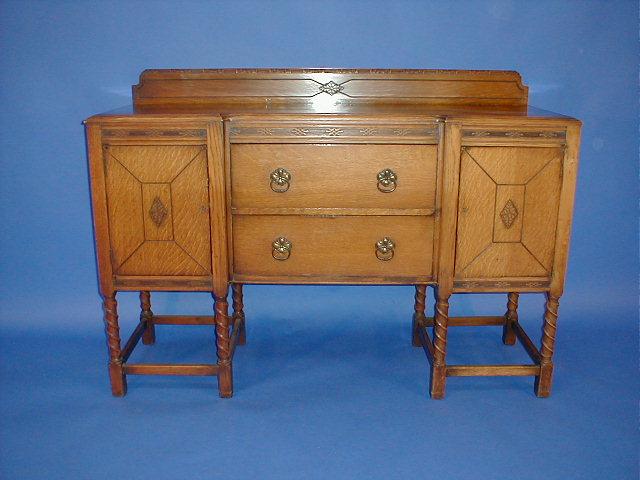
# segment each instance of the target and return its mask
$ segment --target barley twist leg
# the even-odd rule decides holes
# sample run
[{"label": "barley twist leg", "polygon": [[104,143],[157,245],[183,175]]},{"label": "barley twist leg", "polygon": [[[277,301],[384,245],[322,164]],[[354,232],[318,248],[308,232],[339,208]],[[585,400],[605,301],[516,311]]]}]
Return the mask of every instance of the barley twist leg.
[{"label": "barley twist leg", "polygon": [[514,345],[516,342],[516,336],[514,328],[513,329],[514,324],[518,322],[518,310],[519,294],[512,292],[508,294],[507,311],[505,314],[505,319],[503,327],[503,332],[502,339],[504,344],[509,345]]},{"label": "barley twist leg", "polygon": [[150,295],[150,291],[141,291],[139,296],[140,300],[140,309],[141,307],[140,321],[146,325],[142,337],[143,344],[147,345],[151,345],[155,343],[155,327],[153,323],[153,314],[151,310]]},{"label": "barley twist leg", "polygon": [[115,396],[124,396],[127,390],[126,377],[124,373],[123,366],[117,308],[117,302],[115,296],[115,292],[110,296],[104,295],[103,304],[105,328],[109,353],[109,371],[112,394]]},{"label": "barley twist leg", "polygon": [[236,345],[246,345],[246,339],[245,316],[243,309],[243,285],[234,283],[232,287],[233,315],[234,323],[238,321],[238,335]]},{"label": "barley twist leg", "polygon": [[412,323],[412,344],[414,347],[418,347],[422,345],[420,340],[419,329],[423,327],[423,321],[425,317],[426,301],[426,285],[415,285],[415,292],[414,313]]},{"label": "barley twist leg", "polygon": [[228,313],[228,304],[226,294],[223,296],[215,296],[215,320],[218,373],[218,377],[219,395],[224,398],[230,398],[233,394],[233,383],[229,327],[230,325],[230,319]]},{"label": "barley twist leg", "polygon": [[434,354],[433,363],[431,371],[431,383],[430,387],[431,397],[435,399],[440,399],[444,398],[446,381],[446,358],[449,298],[437,292],[436,297],[433,334],[434,338]]},{"label": "barley twist leg", "polygon": [[535,382],[535,392],[538,397],[547,397],[550,395],[553,372],[553,363],[552,359],[555,346],[559,301],[559,297],[553,295],[548,293],[545,309],[543,330],[540,354],[541,354],[540,369],[540,373]]}]

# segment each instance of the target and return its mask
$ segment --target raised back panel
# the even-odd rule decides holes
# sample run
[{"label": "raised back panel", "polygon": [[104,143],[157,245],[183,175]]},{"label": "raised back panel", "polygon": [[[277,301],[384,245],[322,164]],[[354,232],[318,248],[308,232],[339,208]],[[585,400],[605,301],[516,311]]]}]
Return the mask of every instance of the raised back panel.
[{"label": "raised back panel", "polygon": [[134,107],[140,110],[147,106],[201,106],[219,108],[241,104],[256,105],[312,105],[316,111],[330,110],[337,105],[412,103],[426,105],[437,105],[523,107],[528,103],[528,88],[523,85],[519,73],[511,71],[416,70],[263,69],[206,69],[202,70],[147,70],[142,73],[138,85],[133,86]]}]

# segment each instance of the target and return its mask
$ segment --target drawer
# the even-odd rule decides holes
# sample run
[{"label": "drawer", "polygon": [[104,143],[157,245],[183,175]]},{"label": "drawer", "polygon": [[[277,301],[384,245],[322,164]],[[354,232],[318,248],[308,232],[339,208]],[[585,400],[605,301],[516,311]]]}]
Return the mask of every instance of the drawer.
[{"label": "drawer", "polygon": [[[254,277],[294,277],[298,282],[302,276],[313,282],[313,277],[350,277],[403,278],[428,277],[432,276],[432,259],[434,224],[433,216],[356,216],[344,217],[248,215],[236,215],[233,219],[234,274],[238,280]],[[377,243],[386,237],[393,242],[393,248],[378,247]],[[277,243],[274,249],[274,242],[281,238],[286,238]]]},{"label": "drawer", "polygon": [[437,147],[433,145],[392,145],[380,144],[370,145],[348,144],[237,144],[231,146],[231,170],[232,204],[233,209],[254,208],[391,208],[433,209],[435,204]]}]

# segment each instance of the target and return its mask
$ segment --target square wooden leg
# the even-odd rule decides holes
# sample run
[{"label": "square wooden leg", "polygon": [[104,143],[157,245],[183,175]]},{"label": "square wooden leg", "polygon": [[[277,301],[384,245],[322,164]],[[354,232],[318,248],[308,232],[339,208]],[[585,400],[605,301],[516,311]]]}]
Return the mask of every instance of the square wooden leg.
[{"label": "square wooden leg", "polygon": [[430,386],[430,393],[432,398],[437,399],[441,399],[445,397],[446,375],[446,356],[448,323],[449,295],[445,296],[440,294],[436,288],[436,299],[433,334],[434,339],[433,346],[433,363],[431,371]]},{"label": "square wooden leg", "polygon": [[119,327],[116,296],[115,291],[110,295],[105,295],[103,299],[103,304],[105,327],[109,352],[109,373],[112,392],[113,396],[125,396],[127,388],[126,377],[123,369],[123,365]]},{"label": "square wooden leg", "polygon": [[113,396],[122,397],[126,395],[127,390],[127,386],[126,375],[124,371],[122,363],[109,363],[109,374],[112,392]]},{"label": "square wooden leg", "polygon": [[218,377],[219,395],[224,398],[230,398],[233,394],[233,381],[231,355],[230,330],[229,331],[230,321],[228,310],[227,295],[222,296],[215,296],[215,314],[216,342],[218,362]]},{"label": "square wooden leg", "polygon": [[155,327],[153,323],[153,314],[151,310],[150,296],[150,292],[146,291],[140,291],[140,303],[141,311],[140,320],[145,323],[145,329],[142,336],[142,342],[146,345],[151,345],[155,343]]}]

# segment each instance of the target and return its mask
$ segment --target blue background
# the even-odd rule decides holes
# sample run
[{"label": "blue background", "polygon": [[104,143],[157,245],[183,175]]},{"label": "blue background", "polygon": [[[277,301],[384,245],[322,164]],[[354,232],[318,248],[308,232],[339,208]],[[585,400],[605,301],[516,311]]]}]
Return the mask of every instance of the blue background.
[{"label": "blue background", "polygon": [[[0,334],[0,477],[9,479],[106,478],[355,478],[556,479],[638,478],[638,6],[636,2],[488,1],[423,2],[397,1],[239,1],[218,2],[6,1],[0,2],[0,231]],[[139,73],[145,68],[294,67],[517,69],[530,87],[530,104],[580,118],[584,123],[581,161],[567,289],[561,303],[553,396],[545,401],[534,398],[530,378],[450,378],[446,401],[427,400],[427,363],[422,352],[409,346],[412,287],[246,287],[248,345],[236,351],[234,400],[218,399],[215,378],[130,377],[128,397],[119,400],[110,396],[96,279],[82,119],[128,103]],[[138,347],[135,357],[144,361],[210,361],[214,354],[211,327],[159,327],[156,347]],[[455,329],[450,334],[450,362],[515,362],[525,359],[520,347],[503,347],[499,329]],[[155,311],[167,313],[210,313],[212,303],[207,295],[163,294],[152,297]],[[452,314],[503,313],[505,297],[459,295],[452,299]],[[542,296],[532,295],[522,299],[522,321],[537,338],[541,322]],[[121,294],[123,335],[128,335],[137,317],[136,295]]]}]

